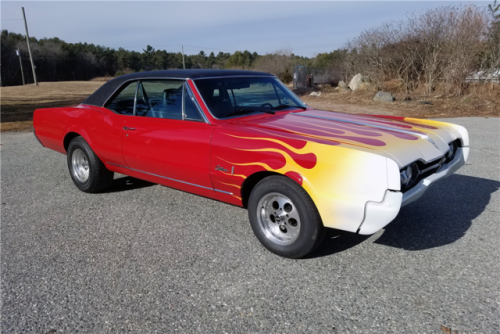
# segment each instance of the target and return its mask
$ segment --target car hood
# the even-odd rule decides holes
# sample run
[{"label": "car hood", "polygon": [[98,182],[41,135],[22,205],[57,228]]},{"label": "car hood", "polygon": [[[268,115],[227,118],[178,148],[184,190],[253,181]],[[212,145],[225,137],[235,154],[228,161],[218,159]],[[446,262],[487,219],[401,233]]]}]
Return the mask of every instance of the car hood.
[{"label": "car hood", "polygon": [[402,167],[418,159],[429,162],[441,157],[449,151],[449,143],[457,139],[459,135],[453,124],[434,121],[397,117],[390,117],[346,114],[335,112],[310,109],[304,111],[297,111],[265,117],[252,118],[246,120],[238,119],[237,124],[251,127],[269,135],[284,136],[318,142],[327,145],[344,145],[361,150],[368,151],[389,157],[397,162]]}]

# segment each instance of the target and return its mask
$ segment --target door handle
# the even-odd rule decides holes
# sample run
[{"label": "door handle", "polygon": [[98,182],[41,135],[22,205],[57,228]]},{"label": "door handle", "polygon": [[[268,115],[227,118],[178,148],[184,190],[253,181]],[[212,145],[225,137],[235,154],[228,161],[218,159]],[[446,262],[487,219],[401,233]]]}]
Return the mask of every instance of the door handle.
[{"label": "door handle", "polygon": [[123,127],[123,130],[127,131],[130,130],[136,130],[136,128],[127,127]]}]

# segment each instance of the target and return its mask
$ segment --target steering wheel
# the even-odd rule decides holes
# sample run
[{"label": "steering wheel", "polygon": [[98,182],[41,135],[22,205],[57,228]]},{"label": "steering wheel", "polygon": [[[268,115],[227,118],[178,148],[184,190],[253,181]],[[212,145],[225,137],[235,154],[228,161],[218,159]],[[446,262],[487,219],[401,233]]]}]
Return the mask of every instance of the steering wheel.
[{"label": "steering wheel", "polygon": [[268,107],[273,108],[273,105],[270,103],[265,103],[260,106],[261,108]]}]

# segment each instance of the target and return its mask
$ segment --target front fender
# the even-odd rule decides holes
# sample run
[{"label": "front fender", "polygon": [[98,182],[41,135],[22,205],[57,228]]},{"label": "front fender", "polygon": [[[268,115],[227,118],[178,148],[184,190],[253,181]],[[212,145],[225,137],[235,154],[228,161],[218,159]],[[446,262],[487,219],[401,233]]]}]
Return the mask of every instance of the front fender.
[{"label": "front fender", "polygon": [[[386,157],[371,153],[340,146],[322,145],[316,148],[318,162],[317,166],[304,175],[303,187],[309,194],[315,203],[323,221],[324,226],[337,229],[353,232],[357,231],[364,219],[367,202],[383,202],[387,190],[400,191],[399,170],[397,163]],[[400,211],[398,206],[396,213]]]}]

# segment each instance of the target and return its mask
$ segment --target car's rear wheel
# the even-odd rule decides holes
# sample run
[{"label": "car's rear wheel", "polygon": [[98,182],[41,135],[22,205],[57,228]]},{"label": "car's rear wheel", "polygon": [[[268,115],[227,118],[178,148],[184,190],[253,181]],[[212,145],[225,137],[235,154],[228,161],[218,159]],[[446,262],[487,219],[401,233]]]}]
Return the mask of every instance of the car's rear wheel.
[{"label": "car's rear wheel", "polygon": [[318,212],[312,200],[305,190],[296,182],[284,176],[270,176],[260,181],[254,188],[251,193],[248,204],[249,219],[253,230],[257,238],[267,249],[276,254],[289,258],[301,258],[313,251],[323,240],[325,230]]},{"label": "car's rear wheel", "polygon": [[103,190],[109,187],[113,180],[114,173],[108,170],[100,159],[95,154],[83,137],[75,137],[69,144],[67,152],[67,161],[70,174],[75,185],[82,191],[90,193],[95,193]]}]

